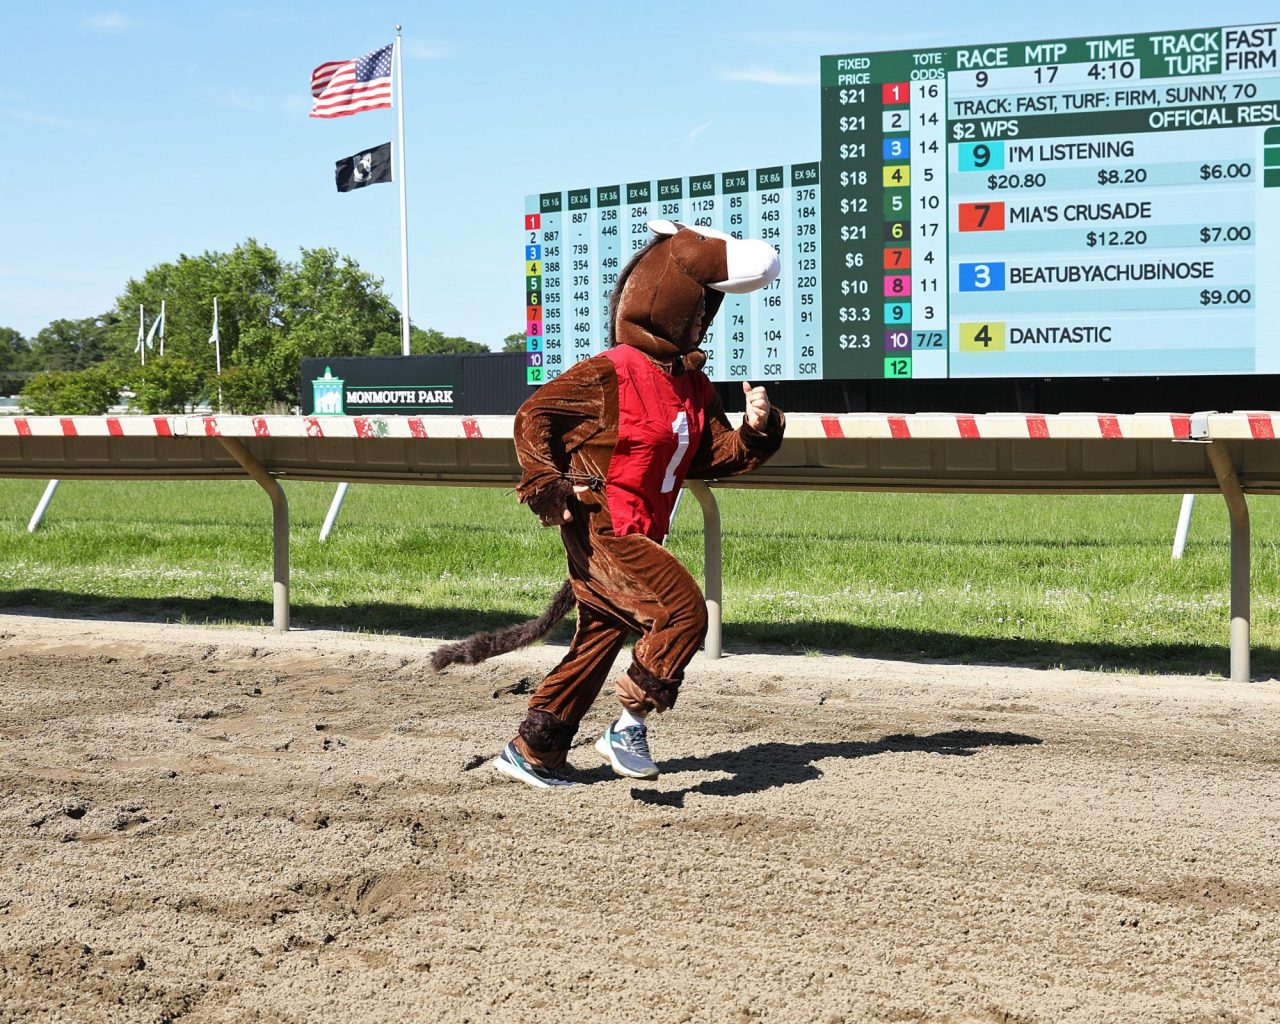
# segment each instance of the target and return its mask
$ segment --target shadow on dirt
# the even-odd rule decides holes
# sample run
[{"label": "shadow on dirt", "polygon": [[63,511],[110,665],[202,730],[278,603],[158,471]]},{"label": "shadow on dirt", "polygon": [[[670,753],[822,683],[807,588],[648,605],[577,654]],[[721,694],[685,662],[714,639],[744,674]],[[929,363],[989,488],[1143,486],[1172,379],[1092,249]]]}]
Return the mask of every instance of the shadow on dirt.
[{"label": "shadow on dirt", "polygon": [[[816,617],[800,624],[735,619],[725,624],[725,650],[730,653],[858,655],[907,661],[1137,672],[1225,675],[1229,667],[1228,638],[1225,619],[1221,645],[1124,642],[1069,643],[1045,638],[1002,638],[899,628],[874,627]],[[206,597],[120,598],[49,589],[17,588],[0,591],[0,609],[14,613],[37,613],[43,609],[57,614],[114,619],[231,624],[270,628],[272,603],[211,595]],[[510,612],[377,602],[358,602],[331,605],[294,601],[291,609],[294,626],[385,633],[450,640],[510,626],[527,618]],[[1254,643],[1250,652],[1254,679],[1280,677],[1280,648]],[[547,636],[550,643],[567,644],[573,634],[574,616],[570,614]]]},{"label": "shadow on dirt", "polygon": [[[982,747],[1036,745],[1042,742],[1039,738],[1018,733],[953,730],[925,736],[906,734],[889,735],[875,741],[855,741],[792,743],[770,742],[701,757],[681,758],[660,763],[665,776],[685,772],[717,773],[728,777],[707,779],[686,788],[670,791],[661,791],[633,788],[630,795],[638,801],[659,806],[683,807],[686,796],[693,794],[722,797],[731,797],[816,780],[824,774],[815,762],[831,758],[855,759],[890,752],[927,753],[954,756],[972,756]],[[592,773],[582,773],[588,782]]]}]

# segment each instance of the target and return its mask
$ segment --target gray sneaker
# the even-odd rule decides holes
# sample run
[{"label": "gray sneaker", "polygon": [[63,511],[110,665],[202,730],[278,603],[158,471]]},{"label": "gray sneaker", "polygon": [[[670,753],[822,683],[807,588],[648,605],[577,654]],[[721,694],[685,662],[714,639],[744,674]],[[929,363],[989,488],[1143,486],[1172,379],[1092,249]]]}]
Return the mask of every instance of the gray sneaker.
[{"label": "gray sneaker", "polygon": [[610,763],[615,773],[621,776],[638,779],[656,779],[659,775],[659,769],[652,759],[647,742],[647,728],[642,725],[616,729],[618,722],[614,721],[606,729],[594,746],[604,759]]},{"label": "gray sneaker", "polygon": [[578,786],[582,783],[568,779],[561,772],[534,765],[521,756],[513,742],[509,742],[498,756],[492,763],[495,770],[512,779],[536,788],[557,788]]}]

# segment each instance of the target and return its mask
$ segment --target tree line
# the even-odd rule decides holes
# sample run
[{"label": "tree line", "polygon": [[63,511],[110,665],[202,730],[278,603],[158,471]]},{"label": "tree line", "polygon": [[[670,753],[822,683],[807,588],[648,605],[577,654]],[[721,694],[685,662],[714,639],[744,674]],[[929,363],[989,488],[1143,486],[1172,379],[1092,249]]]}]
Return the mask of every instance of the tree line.
[{"label": "tree line", "polygon": [[[400,313],[383,290],[382,281],[361,269],[356,261],[330,248],[301,249],[297,261],[284,260],[272,249],[251,238],[227,252],[208,252],[153,266],[139,279],[130,279],[110,311],[81,320],[56,319],[29,340],[13,328],[0,326],[0,394],[18,394],[22,410],[35,415],[100,415],[122,402],[122,393],[131,407],[147,414],[180,413],[206,401],[226,412],[249,413],[288,409],[298,404],[300,359],[306,357],[401,355]],[[488,353],[486,344],[411,325],[410,348],[413,354]],[[147,329],[160,314],[162,301],[165,308],[163,356],[156,345],[146,351],[145,366],[139,355],[139,307],[145,311]],[[223,373],[215,375],[213,333],[215,296],[218,301],[218,330]],[[503,338],[502,351],[524,351],[526,338],[522,332]]]}]

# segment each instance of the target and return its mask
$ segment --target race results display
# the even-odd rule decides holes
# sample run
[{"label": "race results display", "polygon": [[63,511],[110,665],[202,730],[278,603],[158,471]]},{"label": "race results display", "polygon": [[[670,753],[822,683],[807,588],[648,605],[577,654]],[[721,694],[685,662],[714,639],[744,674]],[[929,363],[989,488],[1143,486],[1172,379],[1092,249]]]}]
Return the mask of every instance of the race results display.
[{"label": "race results display", "polygon": [[607,346],[609,295],[626,260],[650,238],[646,221],[663,218],[769,241],[780,253],[782,274],[767,290],[727,298],[706,342],[707,372],[716,380],[1023,378],[1280,374],[1280,281],[1269,254],[1280,249],[1280,26],[1270,24],[827,56],[820,58],[820,161],[548,192],[527,196],[522,214],[529,384],[537,384]]},{"label": "race results display", "polygon": [[708,357],[704,370],[713,380],[762,379],[822,379],[819,244],[820,175],[817,162],[697,175],[527,195],[524,216],[524,263],[526,292],[527,382],[534,385],[550,379],[583,358],[600,353],[608,346],[609,300],[622,267],[653,238],[646,222],[660,218],[715,229],[739,238],[761,238],[774,246],[789,272],[759,291],[726,297],[702,346]]},{"label": "race results display", "polygon": [[1280,288],[1267,255],[1280,241],[1280,74],[1277,26],[1266,25],[822,57],[822,225],[824,374],[836,378],[1042,377],[1280,372]]}]

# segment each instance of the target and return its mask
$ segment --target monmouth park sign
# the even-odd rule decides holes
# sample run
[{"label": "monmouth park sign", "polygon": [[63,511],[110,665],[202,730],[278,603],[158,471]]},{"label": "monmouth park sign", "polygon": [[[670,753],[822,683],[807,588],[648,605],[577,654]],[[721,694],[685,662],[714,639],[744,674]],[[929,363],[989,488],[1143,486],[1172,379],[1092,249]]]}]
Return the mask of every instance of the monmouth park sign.
[{"label": "monmouth park sign", "polygon": [[460,411],[457,400],[461,378],[460,358],[455,356],[411,357],[303,359],[302,363],[300,399],[303,413],[309,415],[420,414],[453,414]]}]

